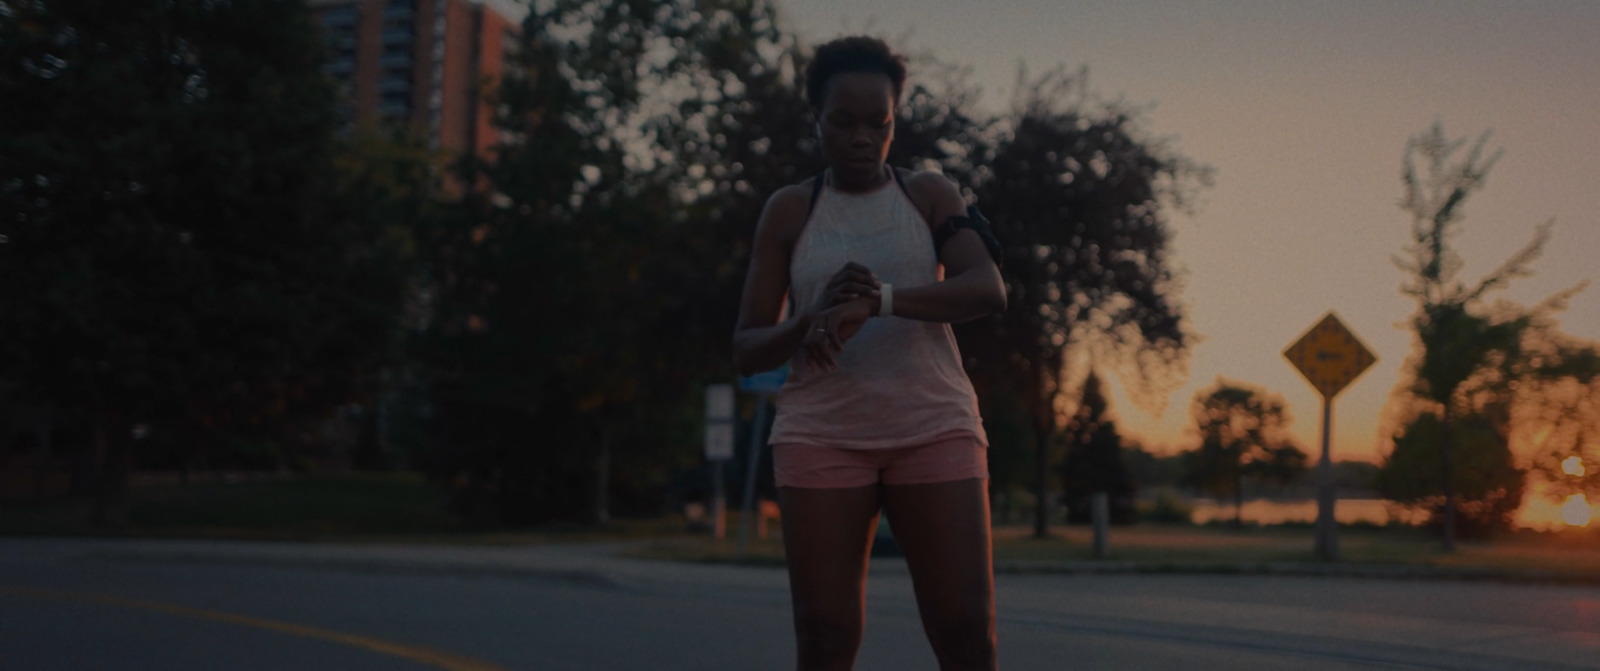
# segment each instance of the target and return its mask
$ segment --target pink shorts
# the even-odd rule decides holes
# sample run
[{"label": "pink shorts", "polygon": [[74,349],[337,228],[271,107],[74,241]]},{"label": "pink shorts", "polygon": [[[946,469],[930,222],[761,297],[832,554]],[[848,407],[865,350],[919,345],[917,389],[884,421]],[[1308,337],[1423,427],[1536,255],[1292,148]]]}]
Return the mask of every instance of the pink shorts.
[{"label": "pink shorts", "polygon": [[888,449],[848,449],[793,443],[773,445],[775,478],[777,487],[816,488],[850,488],[882,483],[886,485],[925,484],[988,477],[986,446],[975,436],[963,430],[939,435],[927,444]]}]

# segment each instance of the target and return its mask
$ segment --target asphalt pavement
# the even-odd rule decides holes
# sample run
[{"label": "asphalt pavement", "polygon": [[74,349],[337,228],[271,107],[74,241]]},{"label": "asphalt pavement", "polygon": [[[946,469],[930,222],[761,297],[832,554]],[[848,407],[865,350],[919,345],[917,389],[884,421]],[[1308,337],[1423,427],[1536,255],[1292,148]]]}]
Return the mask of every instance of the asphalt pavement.
[{"label": "asphalt pavement", "polygon": [[[781,568],[657,562],[619,557],[626,544],[491,547],[78,539],[0,539],[0,669],[448,669],[459,671],[514,669],[781,669],[794,667],[786,576]],[[1600,669],[1600,588],[1584,585],[1519,583],[1448,575],[1370,577],[1326,566],[1327,575],[1292,575],[1267,565],[1193,573],[1091,563],[1008,567],[996,578],[1001,662],[1008,669]],[[933,669],[903,561],[876,557],[869,580],[868,627],[857,669]]]}]

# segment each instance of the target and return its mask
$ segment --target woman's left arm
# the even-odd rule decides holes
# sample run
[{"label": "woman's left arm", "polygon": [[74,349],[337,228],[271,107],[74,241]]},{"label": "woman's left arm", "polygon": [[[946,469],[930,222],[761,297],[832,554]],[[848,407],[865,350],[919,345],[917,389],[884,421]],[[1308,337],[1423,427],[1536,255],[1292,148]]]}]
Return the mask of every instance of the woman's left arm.
[{"label": "woman's left arm", "polygon": [[[957,323],[968,321],[1004,311],[1007,305],[1006,288],[999,270],[979,235],[971,229],[963,228],[948,239],[938,253],[945,270],[944,281],[916,287],[892,287],[892,308],[893,316],[923,321]],[[933,225],[943,224],[949,217],[966,215],[966,203],[953,183],[936,173],[919,173],[907,182],[909,188],[931,207]],[[875,310],[880,299],[875,297],[870,299]]]}]

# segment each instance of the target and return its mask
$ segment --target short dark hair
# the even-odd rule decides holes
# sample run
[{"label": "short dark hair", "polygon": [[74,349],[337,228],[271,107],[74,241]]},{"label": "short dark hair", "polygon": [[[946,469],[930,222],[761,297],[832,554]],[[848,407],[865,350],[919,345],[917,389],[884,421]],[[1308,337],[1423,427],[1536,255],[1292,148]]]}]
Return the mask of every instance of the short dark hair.
[{"label": "short dark hair", "polygon": [[819,47],[806,71],[806,90],[807,98],[814,108],[821,108],[825,100],[829,80],[837,74],[854,72],[879,73],[886,75],[893,85],[894,103],[898,107],[907,73],[904,57],[893,52],[882,39],[864,36],[837,38]]}]

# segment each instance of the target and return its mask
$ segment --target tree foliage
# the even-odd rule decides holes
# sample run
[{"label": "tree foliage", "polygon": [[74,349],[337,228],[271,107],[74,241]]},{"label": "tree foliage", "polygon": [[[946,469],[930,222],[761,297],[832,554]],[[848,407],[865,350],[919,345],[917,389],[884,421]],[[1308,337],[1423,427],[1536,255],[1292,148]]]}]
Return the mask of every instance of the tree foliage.
[{"label": "tree foliage", "polygon": [[[1493,531],[1509,529],[1513,515],[1522,502],[1524,490],[1524,474],[1516,465],[1506,437],[1500,433],[1493,419],[1483,414],[1455,418],[1452,428],[1455,463],[1452,486],[1458,497],[1459,531],[1468,537],[1481,537]],[[1438,464],[1440,459],[1442,422],[1438,415],[1425,412],[1409,423],[1395,439],[1392,451],[1385,456],[1378,473],[1377,486],[1381,495],[1398,503],[1421,508],[1429,512],[1428,524],[1436,528],[1443,524],[1446,490]]]},{"label": "tree foliage", "polygon": [[769,4],[742,2],[560,2],[535,7],[524,23],[516,60],[495,95],[504,142],[495,148],[496,160],[471,167],[491,190],[465,200],[455,222],[441,230],[435,247],[440,309],[430,337],[429,360],[447,424],[431,467],[442,478],[466,477],[468,498],[493,498],[489,506],[506,522],[605,519],[612,498],[639,502],[653,513],[666,501],[643,494],[666,490],[672,477],[694,464],[699,383],[731,376],[729,344],[748,235],[734,232],[753,221],[767,192],[795,177],[801,131],[794,59]]},{"label": "tree foliage", "polygon": [[[1502,151],[1484,156],[1489,134],[1485,133],[1460,157],[1466,139],[1448,139],[1440,123],[1409,140],[1401,173],[1406,192],[1400,206],[1412,216],[1412,243],[1395,262],[1409,277],[1401,291],[1417,301],[1417,311],[1411,322],[1417,345],[1411,363],[1412,383],[1408,391],[1419,413],[1433,413],[1439,420],[1437,432],[1440,476],[1414,475],[1444,485],[1441,524],[1446,548],[1453,548],[1459,479],[1455,474],[1454,426],[1459,418],[1477,417],[1490,423],[1494,435],[1513,436],[1512,416],[1530,404],[1549,406],[1555,388],[1566,384],[1587,385],[1600,371],[1600,349],[1560,334],[1553,318],[1586,283],[1558,292],[1533,307],[1487,298],[1516,280],[1533,274],[1532,267],[1550,238],[1553,220],[1538,226],[1533,239],[1486,276],[1469,285],[1458,277],[1464,263],[1449,241],[1458,234],[1465,203],[1483,184]],[[1473,483],[1469,490],[1481,495],[1498,490]],[[1488,504],[1463,493],[1467,507]],[[1562,452],[1582,447],[1571,443]]]},{"label": "tree foliage", "polygon": [[1289,417],[1285,402],[1279,395],[1220,380],[1211,388],[1197,393],[1191,410],[1200,438],[1199,447],[1185,453],[1185,471],[1184,484],[1219,499],[1233,498],[1236,506],[1235,526],[1241,524],[1244,485],[1247,480],[1284,486],[1297,479],[1306,469],[1307,455],[1294,444],[1288,432]]},{"label": "tree foliage", "polygon": [[96,427],[111,493],[136,458],[129,427],[147,423],[154,435],[181,436],[190,444],[228,443],[227,436],[252,435],[287,448],[332,406],[361,398],[390,348],[399,301],[398,247],[383,243],[385,222],[367,216],[336,168],[334,91],[320,71],[322,45],[302,4],[280,0],[95,2],[7,2],[0,13],[0,97],[10,102],[0,109],[0,230],[8,241],[0,249],[0,333],[4,358],[0,378],[13,380],[31,402],[49,405],[64,420]]},{"label": "tree foliage", "polygon": [[973,351],[974,376],[982,385],[1019,398],[1031,412],[1036,443],[1036,535],[1046,533],[1046,473],[1050,470],[1049,447],[1054,439],[1073,351],[1118,364],[1136,398],[1152,405],[1183,375],[1190,338],[1170,265],[1167,222],[1173,209],[1185,207],[1194,190],[1209,184],[1210,170],[1184,157],[1162,141],[1147,137],[1140,111],[1118,103],[1096,103],[1088,90],[1085,71],[1072,76],[1057,70],[1034,81],[1019,73],[1019,94],[990,155],[974,156],[974,190],[1004,245],[1009,308],[998,321],[963,330],[962,346]]}]

